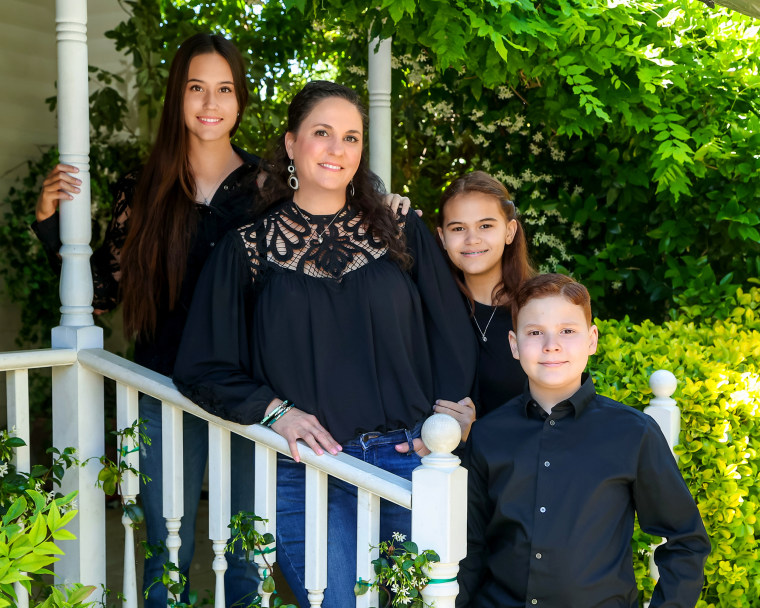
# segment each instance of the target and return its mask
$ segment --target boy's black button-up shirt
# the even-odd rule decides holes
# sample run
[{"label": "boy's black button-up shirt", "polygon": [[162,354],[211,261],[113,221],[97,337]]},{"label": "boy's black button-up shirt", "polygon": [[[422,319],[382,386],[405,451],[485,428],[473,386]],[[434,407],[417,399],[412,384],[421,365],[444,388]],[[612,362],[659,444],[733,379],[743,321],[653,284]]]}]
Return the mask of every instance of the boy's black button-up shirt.
[{"label": "boy's black button-up shirt", "polygon": [[548,416],[527,392],[474,424],[463,461],[469,473],[468,524],[468,554],[460,566],[458,607],[638,608],[638,592],[633,574],[631,542],[636,512],[643,530],[668,540],[654,552],[660,575],[650,608],[694,608],[703,585],[703,566],[711,547],[698,510],[659,427],[652,418],[634,409],[597,394],[589,377],[571,398],[555,406]]}]

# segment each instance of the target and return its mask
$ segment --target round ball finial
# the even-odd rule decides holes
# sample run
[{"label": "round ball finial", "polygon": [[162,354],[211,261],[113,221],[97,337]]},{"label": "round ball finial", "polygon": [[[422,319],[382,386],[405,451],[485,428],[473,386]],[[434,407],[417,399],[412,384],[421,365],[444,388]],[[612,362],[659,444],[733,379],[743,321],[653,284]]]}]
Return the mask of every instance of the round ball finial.
[{"label": "round ball finial", "polygon": [[649,384],[655,396],[661,398],[663,397],[668,398],[675,392],[677,385],[677,380],[674,374],[667,370],[657,370],[651,375]]},{"label": "round ball finial", "polygon": [[424,422],[421,432],[422,439],[426,446],[434,453],[450,453],[459,445],[461,438],[461,429],[459,423],[451,416],[444,414],[433,414]]}]

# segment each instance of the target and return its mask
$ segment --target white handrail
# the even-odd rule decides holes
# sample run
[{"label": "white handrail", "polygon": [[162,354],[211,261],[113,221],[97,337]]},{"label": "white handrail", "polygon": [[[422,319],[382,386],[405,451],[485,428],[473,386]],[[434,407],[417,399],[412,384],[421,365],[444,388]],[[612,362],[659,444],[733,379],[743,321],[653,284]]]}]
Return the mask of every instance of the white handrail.
[{"label": "white handrail", "polygon": [[14,370],[43,368],[73,364],[77,362],[77,351],[74,349],[60,349],[50,348],[48,349],[42,349],[18,351],[0,353],[0,371],[10,371]]},{"label": "white handrail", "polygon": [[[86,368],[121,383],[126,384],[165,403],[176,406],[191,414],[284,454],[290,455],[287,441],[272,430],[257,424],[246,426],[223,420],[207,412],[179,393],[169,378],[101,349],[84,349],[79,351],[79,361]],[[377,467],[341,453],[333,456],[328,453],[317,455],[308,446],[299,444],[299,452],[304,463],[328,474],[408,509],[412,507],[411,482]]]}]

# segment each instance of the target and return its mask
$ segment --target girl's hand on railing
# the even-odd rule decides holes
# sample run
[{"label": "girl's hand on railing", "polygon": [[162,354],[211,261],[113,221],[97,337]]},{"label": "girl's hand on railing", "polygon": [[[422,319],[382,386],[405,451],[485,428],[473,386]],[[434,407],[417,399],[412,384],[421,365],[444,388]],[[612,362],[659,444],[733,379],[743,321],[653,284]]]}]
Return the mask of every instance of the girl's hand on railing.
[{"label": "girl's hand on railing", "polygon": [[47,219],[53,215],[58,207],[61,200],[73,200],[72,194],[80,193],[79,185],[83,182],[77,178],[73,177],[68,173],[77,173],[80,171],[77,167],[65,164],[57,164],[43,182],[43,188],[38,199],[35,210],[37,222],[41,222]]},{"label": "girl's hand on railing", "polygon": [[325,450],[334,455],[343,450],[341,445],[336,442],[329,432],[323,427],[315,416],[293,407],[270,427],[287,440],[292,457],[297,462],[301,462],[297,446],[297,440],[301,439],[318,455],[322,455]]},{"label": "girl's hand on railing", "polygon": [[460,424],[462,437],[461,440],[466,441],[473,423],[476,419],[476,415],[475,406],[469,396],[457,402],[443,400],[437,400],[433,407],[435,413],[447,414],[453,417]]}]

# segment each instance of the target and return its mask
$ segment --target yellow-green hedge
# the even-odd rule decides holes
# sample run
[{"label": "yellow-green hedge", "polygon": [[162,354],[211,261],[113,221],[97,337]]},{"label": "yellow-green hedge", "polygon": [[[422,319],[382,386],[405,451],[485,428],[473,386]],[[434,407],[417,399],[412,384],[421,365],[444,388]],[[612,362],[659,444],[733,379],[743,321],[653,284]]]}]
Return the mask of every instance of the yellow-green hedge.
[{"label": "yellow-green hedge", "polygon": [[[648,321],[636,326],[627,319],[620,321],[597,321],[600,332],[600,348],[590,365],[599,393],[643,410],[652,396],[647,380],[653,371],[663,368],[672,371],[679,381],[674,397],[682,411],[681,444],[676,447],[681,470],[696,500],[712,542],[712,551],[705,569],[706,583],[698,607],[760,607],[760,576],[758,514],[760,507],[760,483],[758,479],[760,436],[760,289],[752,288],[749,292],[737,291],[731,316],[725,320],[699,320],[699,308],[683,308],[674,319],[659,325]],[[651,594],[652,584],[648,579],[648,557],[645,553],[650,539],[638,531],[633,545],[638,554],[636,571],[645,598]]]}]

